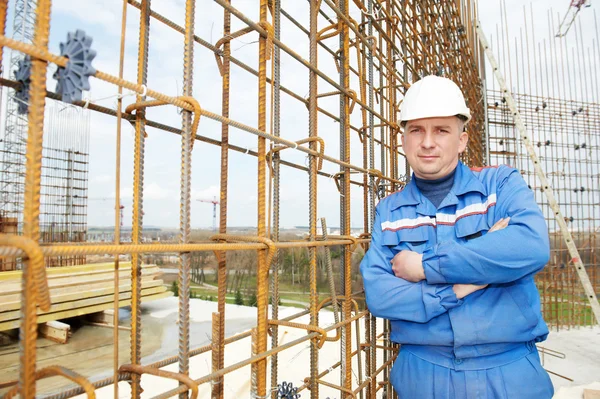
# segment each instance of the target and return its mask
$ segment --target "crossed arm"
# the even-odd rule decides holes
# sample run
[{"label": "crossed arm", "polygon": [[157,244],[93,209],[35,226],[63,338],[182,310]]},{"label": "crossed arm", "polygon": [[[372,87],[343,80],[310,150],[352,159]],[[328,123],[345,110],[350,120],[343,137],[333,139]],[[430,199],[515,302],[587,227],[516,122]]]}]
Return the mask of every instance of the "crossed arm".
[{"label": "crossed arm", "polygon": [[[549,259],[549,243],[546,224],[532,193],[515,169],[503,169],[497,194],[496,215],[506,216],[485,235],[465,243],[442,242],[426,250],[423,255],[410,251],[403,251],[397,254],[392,253],[391,249],[381,243],[381,219],[377,208],[373,227],[371,247],[365,256],[361,264],[367,304],[372,315],[392,320],[403,320],[424,323],[461,304],[464,297],[491,284],[509,283],[540,271]],[[524,245],[527,245],[527,251],[523,251]]]},{"label": "crossed arm", "polygon": [[394,261],[396,275],[414,282],[424,279],[430,284],[471,284],[478,285],[510,283],[534,274],[541,270],[548,261],[550,250],[546,223],[531,191],[516,170],[504,168],[499,173],[499,184],[495,214],[510,218],[510,224],[498,222],[493,233],[462,243],[451,241],[441,242],[427,249],[422,256],[412,253],[400,253]]},{"label": "crossed arm", "polygon": [[[426,279],[424,268],[422,262],[423,255],[409,250],[404,250],[396,254],[391,261],[394,275],[407,281],[415,283]],[[470,294],[486,287],[489,284],[457,284],[452,284],[452,289],[459,300]],[[511,218],[509,217],[498,220],[488,232],[488,234],[501,230],[507,227]]]}]

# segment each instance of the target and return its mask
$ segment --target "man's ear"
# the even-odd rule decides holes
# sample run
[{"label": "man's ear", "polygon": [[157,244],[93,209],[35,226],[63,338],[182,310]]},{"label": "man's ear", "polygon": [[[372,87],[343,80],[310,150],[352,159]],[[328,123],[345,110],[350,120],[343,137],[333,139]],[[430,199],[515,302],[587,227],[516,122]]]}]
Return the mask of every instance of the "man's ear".
[{"label": "man's ear", "polygon": [[461,154],[465,151],[469,138],[468,133],[467,133],[463,131],[463,132],[460,133],[459,142],[460,140],[459,149],[459,154]]}]

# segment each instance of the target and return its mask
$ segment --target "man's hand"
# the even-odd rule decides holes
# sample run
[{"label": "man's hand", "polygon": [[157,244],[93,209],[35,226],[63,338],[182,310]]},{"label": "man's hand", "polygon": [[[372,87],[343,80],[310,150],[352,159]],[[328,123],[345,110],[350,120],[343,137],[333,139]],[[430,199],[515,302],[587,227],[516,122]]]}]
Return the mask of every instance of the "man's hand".
[{"label": "man's hand", "polygon": [[[463,284],[453,284],[453,290],[459,300],[477,291],[487,287],[487,284],[483,285]],[[493,225],[488,232],[489,233],[501,230],[508,226],[511,217],[500,219],[500,220]]]},{"label": "man's hand", "polygon": [[506,217],[506,218],[501,219],[492,226],[488,232],[489,233],[501,230],[508,226],[510,219],[510,217]]},{"label": "man's hand", "polygon": [[453,286],[453,290],[456,295],[457,299],[461,299],[477,291],[487,287],[487,284],[485,285],[461,284],[454,284]]},{"label": "man's hand", "polygon": [[407,250],[403,250],[394,256],[394,257],[391,261],[392,265],[392,269],[396,277],[398,277],[411,282],[417,282],[425,279],[424,269],[422,265],[422,259],[423,255],[413,251]]},{"label": "man's hand", "polygon": [[[422,254],[408,250],[404,250],[393,256],[395,257],[391,260],[393,272],[395,276],[411,282],[418,282],[426,278],[422,264]],[[459,299],[473,292],[486,287],[488,285],[478,286],[466,284],[456,284],[455,286],[461,286],[455,291],[457,295],[462,295]],[[503,229],[508,226],[510,218],[509,217],[501,219],[492,226],[488,232],[489,233]]]}]

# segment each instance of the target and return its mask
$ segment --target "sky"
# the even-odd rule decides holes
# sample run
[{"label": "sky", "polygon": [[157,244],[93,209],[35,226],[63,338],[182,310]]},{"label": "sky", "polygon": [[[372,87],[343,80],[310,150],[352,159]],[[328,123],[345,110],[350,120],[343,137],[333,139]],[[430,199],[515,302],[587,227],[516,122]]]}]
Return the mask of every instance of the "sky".
[{"label": "sky", "polygon": [[[60,42],[66,40],[67,33],[81,28],[93,39],[92,47],[98,52],[93,64],[96,69],[117,76],[118,70],[122,2],[118,0],[86,0],[75,3],[70,0],[53,0],[49,49],[58,54]],[[180,162],[181,141],[179,136],[148,127],[144,167],[144,225],[176,228],[179,224]],[[90,145],[88,226],[111,226],[114,221],[114,202],[101,199],[115,197],[116,118],[92,112],[90,116]],[[183,68],[183,36],[152,19],[151,24],[148,75],[148,87],[172,96],[181,95]],[[257,162],[255,157],[230,151],[228,226],[257,226]],[[212,225],[212,205],[195,200],[219,197],[220,148],[197,141],[192,154],[192,187],[191,228],[204,228]],[[308,225],[308,173],[283,167],[281,179],[281,227]],[[197,44],[194,48],[194,70],[193,95],[205,110],[221,113],[221,81],[212,52]],[[231,118],[251,126],[257,126],[257,78],[232,65],[231,90]],[[121,198],[124,207],[124,226],[130,226],[133,182],[133,148],[134,128],[128,123],[122,123]],[[282,93],[281,133],[284,138],[296,140],[308,136],[308,111],[304,105]],[[212,0],[197,0],[195,34],[214,44],[222,35],[223,9]],[[321,176],[318,180],[318,217],[326,217],[329,226],[339,226],[339,194],[332,179]],[[127,12],[125,79],[136,82],[139,11],[130,5]],[[538,0],[532,2],[534,22],[528,26],[540,38],[548,36],[547,12],[551,8],[562,17],[567,11],[570,0]],[[282,84],[303,96],[308,96],[308,71],[288,55],[282,55]],[[480,21],[489,40],[497,36],[496,26],[502,24],[500,2],[483,0],[479,5]],[[232,42],[232,54],[253,67],[257,66],[257,36],[254,32]],[[339,124],[320,115],[318,122],[319,134],[326,142],[325,154],[339,156]],[[117,87],[92,78],[89,96],[92,102],[115,108]],[[153,0],[153,10],[183,26],[185,11],[185,0]],[[308,59],[308,40],[302,32],[284,20],[282,28],[282,41],[291,45],[303,58]],[[181,127],[181,116],[173,106],[150,109],[146,114],[149,119],[177,127]],[[512,33],[523,26],[523,4],[529,9],[529,2],[506,0],[507,22]],[[578,16],[587,46],[595,36],[594,13],[596,5],[593,1],[591,7],[583,9]],[[351,192],[351,218],[353,227],[362,226],[362,190],[354,185]],[[230,142],[254,151],[257,146],[256,136],[230,128]],[[299,19],[308,20],[308,3],[300,0],[282,2],[285,10]],[[253,21],[258,21],[258,0],[239,0],[232,3]],[[202,117],[198,133],[220,140],[221,124]],[[351,164],[362,165],[362,146],[354,132],[351,144]],[[319,67],[329,74],[337,74],[331,55],[319,51]],[[304,154],[287,149],[282,154],[284,159],[302,164],[307,162]],[[320,99],[319,105],[338,113],[338,96]],[[339,172],[339,166],[325,162],[322,170],[328,174]],[[232,31],[245,27],[242,22],[232,17]],[[320,79],[319,92],[332,91],[332,87]],[[351,118],[354,124],[359,125],[360,113],[357,106]],[[573,44],[573,31],[564,39]],[[132,103],[134,96],[124,98],[125,104]],[[336,38],[327,43],[337,49]],[[50,65],[48,74],[50,78],[56,67]],[[325,20],[320,18],[319,28],[326,26]],[[12,27],[12,9],[7,18]],[[56,82],[49,80],[48,85],[52,90]],[[354,179],[363,179],[358,175],[353,175]]]}]

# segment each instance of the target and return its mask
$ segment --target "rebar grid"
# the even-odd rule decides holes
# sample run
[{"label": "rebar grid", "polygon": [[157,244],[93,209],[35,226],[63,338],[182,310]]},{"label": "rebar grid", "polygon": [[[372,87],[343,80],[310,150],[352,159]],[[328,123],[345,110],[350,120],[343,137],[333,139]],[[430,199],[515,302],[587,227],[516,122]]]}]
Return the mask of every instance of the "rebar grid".
[{"label": "rebar grid", "polygon": [[[510,84],[519,113],[530,133],[530,139],[540,163],[555,194],[558,205],[577,248],[595,294],[600,293],[600,277],[598,272],[597,237],[600,221],[596,210],[600,199],[598,187],[600,175],[600,163],[598,155],[600,130],[599,85],[596,65],[599,57],[598,27],[594,13],[594,25],[585,36],[582,31],[580,19],[575,22],[569,36],[558,38],[555,34],[560,22],[560,16],[550,9],[545,17],[534,16],[533,6],[523,8],[523,23],[517,35],[516,29],[508,28],[505,0],[499,0],[500,12],[503,22],[491,42],[501,70]],[[517,138],[515,123],[504,99],[495,82],[487,93],[488,136],[490,164],[508,164],[518,169],[528,183],[547,220],[551,246],[550,263],[536,277],[542,303],[542,313],[549,326],[554,329],[596,325],[591,308],[566,245],[561,235],[558,223],[521,140]],[[544,26],[541,31],[546,33],[537,38],[534,23]]]},{"label": "rebar grid", "polygon": [[[598,104],[537,96],[517,95],[519,109],[525,122],[533,128],[532,139],[556,194],[557,200],[580,254],[595,292],[600,292],[600,277],[596,253],[598,249],[597,235],[600,224],[600,217],[596,211],[600,195],[598,184],[600,176],[600,162],[598,156],[600,133],[595,129],[600,123],[600,110]],[[526,154],[521,149],[521,143],[513,136],[514,126],[498,92],[489,92],[490,158],[493,164],[509,164],[519,169],[532,190],[545,215],[549,230],[551,246],[551,257],[548,265],[536,278],[542,301],[542,311],[547,324],[556,329],[594,325],[595,321],[580,281],[572,265],[572,260],[563,240],[553,213],[545,197]]]},{"label": "rebar grid", "polygon": [[[318,389],[335,388],[341,397],[373,397],[380,388],[392,393],[390,384],[381,380],[389,372],[397,350],[388,340],[388,326],[379,334],[375,317],[353,305],[363,296],[356,288],[356,244],[368,244],[368,239],[351,238],[351,207],[362,209],[362,231],[368,238],[377,199],[402,187],[408,174],[399,145],[397,114],[403,94],[413,81],[433,72],[453,78],[462,88],[475,118],[468,126],[470,141],[464,160],[473,165],[484,164],[483,94],[480,80],[481,60],[474,36],[475,2],[458,0],[450,2],[424,1],[309,1],[309,18],[289,14],[278,1],[257,0],[258,20],[252,20],[238,10],[234,1],[215,0],[224,10],[224,37],[212,43],[193,34],[193,14],[204,2],[188,0],[184,27],[152,11],[149,0],[127,2],[141,12],[136,83],[97,70],[95,78],[138,93],[136,113],[116,111],[93,104],[74,103],[96,112],[121,117],[135,125],[132,244],[103,245],[91,244],[40,245],[43,255],[132,254],[132,312],[130,365],[115,362],[114,376],[93,382],[96,388],[114,383],[114,378],[131,382],[133,398],[141,395],[140,374],[128,370],[140,370],[141,324],[140,298],[141,254],[172,252],[181,253],[179,288],[188,291],[190,282],[189,252],[218,251],[218,311],[213,318],[213,343],[203,348],[189,348],[189,295],[180,294],[180,344],[178,357],[171,357],[146,366],[157,368],[179,361],[179,373],[168,375],[188,383],[168,392],[156,393],[159,398],[186,394],[189,385],[212,383],[212,398],[223,398],[228,372],[252,365],[252,393],[257,397],[269,397],[278,383],[276,355],[310,340],[311,351],[304,384],[314,398],[321,396]],[[145,129],[150,126],[182,136],[181,198],[181,238],[179,243],[142,244]],[[220,62],[208,59],[201,62],[219,69],[223,85],[221,111],[194,107],[191,102],[155,91],[148,80],[148,55],[152,40],[150,26],[160,22],[185,36],[184,95],[190,97],[194,72],[193,49],[196,44],[214,52]],[[227,345],[251,334],[225,338],[225,291],[227,284],[226,251],[257,250],[257,324],[252,336],[253,356],[243,361],[225,366],[224,355]],[[268,348],[268,331],[277,333],[277,306],[273,306],[272,323],[267,313],[269,293],[278,298],[277,272],[270,276],[269,269],[277,270],[278,251],[285,248],[303,248],[309,252],[310,282],[310,308],[287,320],[310,314],[307,336],[280,345],[275,337]],[[221,209],[219,242],[190,243],[189,238],[189,196],[193,141],[197,140],[221,147]],[[233,171],[227,160],[231,149],[257,158],[257,231],[255,237],[231,236],[227,228],[228,180]],[[282,242],[278,236],[282,166],[307,171],[308,223],[310,231],[306,240]],[[230,81],[232,67],[246,71],[248,80],[257,77],[258,95],[256,103],[246,105],[248,112],[257,112],[257,128],[230,119],[229,102],[235,90]],[[317,238],[318,197],[319,184],[335,184],[340,193],[340,237]],[[323,295],[317,291],[317,249],[332,246],[342,246],[339,291]],[[308,127],[304,140],[291,140],[279,118],[287,112],[280,104],[281,93],[308,106]],[[183,129],[147,119],[144,108],[147,96],[183,110]],[[307,71],[309,81],[307,98],[281,84],[283,53]],[[31,55],[36,66],[52,63],[65,67],[67,60],[44,49],[44,42],[28,45],[0,36],[0,44]],[[243,34],[256,37],[258,32],[258,69],[231,55],[230,43]],[[25,349],[26,359],[19,383],[22,398],[35,396],[35,348]],[[339,155],[325,154],[319,131],[320,121],[330,119],[339,123]],[[296,43],[282,43],[280,19],[309,37],[309,60],[304,59]],[[220,141],[202,135],[202,121],[198,134],[192,137],[191,119],[200,115],[222,123]],[[319,358],[320,340],[327,331],[335,331],[340,347],[339,362]],[[212,350],[212,373],[190,380],[190,357]],[[328,295],[335,310],[341,301],[341,320],[332,326],[319,326],[319,311]],[[231,127],[257,136],[256,152],[230,143],[229,131]],[[301,152],[309,158],[307,166],[284,159],[290,151],[273,151],[275,144]],[[56,97],[38,87],[29,109],[39,119],[44,97]],[[28,343],[35,342],[35,317],[24,309],[22,317],[27,329],[24,335]],[[26,197],[24,218],[35,218],[40,206]],[[21,249],[1,246],[0,256],[23,256]],[[51,396],[62,399],[83,392],[82,388],[73,388]],[[243,33],[231,32],[231,18],[246,25]],[[25,193],[39,191],[39,181],[28,179]],[[335,381],[322,379],[338,366],[342,375]],[[48,20],[51,12],[40,4],[38,21]],[[352,185],[362,191],[362,203],[351,198]],[[27,174],[39,174],[40,164],[28,164]],[[339,96],[339,109],[322,97]],[[31,274],[23,273],[25,287],[34,284]],[[271,381],[267,377],[267,358],[272,357]],[[18,83],[2,79],[1,84],[15,88]],[[31,143],[32,153],[41,149],[41,142]],[[26,293],[25,302],[35,307],[34,298]],[[359,323],[365,324],[365,334],[360,336]],[[333,271],[330,275],[330,287],[335,287]],[[363,178],[351,178],[351,173],[361,173]],[[323,363],[335,364],[325,372]],[[27,235],[39,241],[34,230]],[[352,163],[361,158],[362,166]],[[339,172],[330,172],[337,164]],[[375,344],[382,337],[385,344]]]}]

